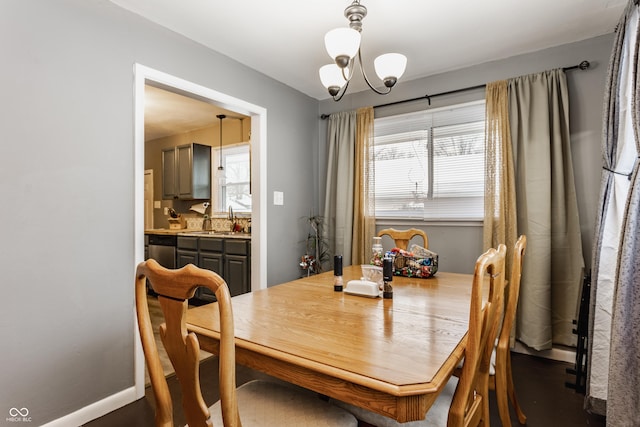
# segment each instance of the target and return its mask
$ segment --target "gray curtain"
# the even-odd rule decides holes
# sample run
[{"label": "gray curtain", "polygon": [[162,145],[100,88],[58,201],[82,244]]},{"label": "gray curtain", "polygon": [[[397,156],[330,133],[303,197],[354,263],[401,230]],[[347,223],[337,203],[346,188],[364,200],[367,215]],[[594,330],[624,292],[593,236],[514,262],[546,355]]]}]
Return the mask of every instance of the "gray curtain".
[{"label": "gray curtain", "polygon": [[604,102],[602,152],[602,169],[600,189],[600,197],[593,249],[591,292],[589,316],[589,341],[587,379],[587,389],[585,405],[587,409],[598,414],[605,415],[609,384],[609,353],[611,346],[611,326],[614,294],[622,228],[630,183],[629,176],[635,162],[636,154],[635,140],[631,114],[633,110],[631,90],[635,86],[634,79],[635,58],[637,54],[638,7],[630,2],[619,22],[610,61]]},{"label": "gray curtain", "polygon": [[[628,178],[628,190],[620,228],[619,248],[616,258],[607,260],[615,264],[613,303],[609,360],[607,402],[606,406],[607,426],[640,426],[640,360],[638,353],[640,346],[640,177],[638,171],[638,154],[640,150],[639,126],[640,120],[639,96],[640,84],[638,73],[639,22],[640,16],[637,3],[630,1],[618,27],[618,34],[610,68],[610,82],[605,101],[605,135],[604,144],[606,152],[616,152],[620,161],[608,168],[612,172],[603,177],[603,182]],[[604,264],[603,251],[600,251],[600,264]]]},{"label": "gray curtain", "polygon": [[524,260],[517,328],[517,338],[530,347],[537,350],[549,349],[554,344],[575,346],[576,339],[572,331],[577,312],[579,295],[583,276],[584,264],[570,147],[569,120],[569,104],[566,77],[563,70],[558,69],[516,78],[509,80],[509,117],[515,169],[518,235],[525,234],[528,240],[527,255]]},{"label": "gray curtain", "polygon": [[343,255],[343,265],[351,265],[353,225],[354,171],[355,157],[356,111],[332,113],[328,120],[327,128],[328,148],[325,205],[324,217],[326,226],[324,230],[329,244],[330,253]]}]

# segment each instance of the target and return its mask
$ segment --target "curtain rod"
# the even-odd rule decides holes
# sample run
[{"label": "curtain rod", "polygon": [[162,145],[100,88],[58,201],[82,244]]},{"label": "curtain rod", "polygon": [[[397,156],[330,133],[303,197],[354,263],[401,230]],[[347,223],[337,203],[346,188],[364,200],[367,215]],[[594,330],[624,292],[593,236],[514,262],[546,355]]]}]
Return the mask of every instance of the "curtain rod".
[{"label": "curtain rod", "polygon": [[[431,106],[431,98],[440,96],[449,95],[461,92],[473,90],[482,88],[486,87],[486,84],[482,84],[480,85],[442,92],[430,95],[426,95],[419,97],[403,100],[393,102],[374,106],[373,108],[383,107],[405,103],[420,100],[426,99]],[[567,71],[577,69],[583,70],[587,70],[590,66],[590,62],[585,60],[580,63],[580,64],[568,67],[562,67],[563,71]],[[326,119],[331,115],[327,114],[323,114],[319,117],[322,119]]]}]

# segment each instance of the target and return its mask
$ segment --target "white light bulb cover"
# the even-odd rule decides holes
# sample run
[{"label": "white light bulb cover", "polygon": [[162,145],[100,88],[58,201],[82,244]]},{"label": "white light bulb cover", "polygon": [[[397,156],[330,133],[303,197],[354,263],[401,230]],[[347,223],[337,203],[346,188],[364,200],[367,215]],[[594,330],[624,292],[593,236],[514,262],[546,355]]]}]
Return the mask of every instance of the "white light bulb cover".
[{"label": "white light bulb cover", "polygon": [[[322,66],[319,70],[319,75],[322,83],[325,88],[328,88],[333,86],[342,87],[346,82],[341,69],[335,64],[327,64],[329,65]],[[348,68],[344,71],[348,73]]]},{"label": "white light bulb cover", "polygon": [[353,58],[357,52],[360,46],[361,36],[358,31],[350,28],[336,28],[325,34],[325,47],[330,57],[334,59],[340,56],[348,56],[349,58]]},{"label": "white light bulb cover", "polygon": [[406,56],[396,53],[389,53],[381,55],[375,59],[374,64],[376,73],[381,80],[391,77],[399,79],[405,71],[407,60]]}]

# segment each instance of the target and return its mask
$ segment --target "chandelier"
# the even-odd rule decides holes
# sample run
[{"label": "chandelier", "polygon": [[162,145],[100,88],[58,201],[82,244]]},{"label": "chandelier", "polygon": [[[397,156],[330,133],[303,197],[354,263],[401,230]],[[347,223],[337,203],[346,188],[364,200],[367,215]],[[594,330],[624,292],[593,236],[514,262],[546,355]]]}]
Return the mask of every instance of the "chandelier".
[{"label": "chandelier", "polygon": [[363,68],[360,48],[362,24],[362,20],[367,14],[367,8],[360,4],[360,0],[355,0],[344,10],[344,15],[349,21],[349,28],[339,28],[329,31],[325,36],[325,47],[330,57],[334,59],[334,63],[326,65],[320,68],[319,73],[321,81],[335,101],[339,101],[346,92],[350,81],[355,72],[356,64],[360,69],[363,77],[368,86],[375,92],[382,95],[388,94],[405,71],[407,59],[404,55],[397,53],[388,53],[377,57],[374,62],[375,71],[384,84],[386,89],[380,90],[376,89],[369,80]]}]

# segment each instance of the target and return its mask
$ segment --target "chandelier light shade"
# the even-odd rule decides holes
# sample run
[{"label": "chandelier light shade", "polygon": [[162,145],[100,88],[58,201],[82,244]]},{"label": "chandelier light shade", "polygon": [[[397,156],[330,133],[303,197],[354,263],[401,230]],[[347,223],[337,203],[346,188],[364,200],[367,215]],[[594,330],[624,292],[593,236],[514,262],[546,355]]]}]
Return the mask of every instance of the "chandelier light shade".
[{"label": "chandelier light shade", "polygon": [[354,58],[360,47],[361,35],[358,31],[351,28],[337,28],[328,32],[325,36],[325,47],[330,57],[334,59],[336,63],[340,68],[344,68],[352,58]]},{"label": "chandelier light shade", "polygon": [[367,8],[360,4],[360,0],[355,0],[344,10],[344,15],[349,21],[349,28],[339,28],[329,31],[325,36],[325,47],[329,55],[335,63],[326,65],[320,68],[319,73],[321,81],[335,101],[339,101],[346,92],[357,64],[367,85],[375,92],[382,95],[389,93],[398,80],[403,74],[406,68],[407,60],[406,56],[398,53],[387,53],[376,58],[374,62],[375,71],[386,87],[382,90],[375,88],[368,78],[362,65],[361,42],[362,20],[367,14]]},{"label": "chandelier light shade", "polygon": [[389,53],[378,56],[374,61],[374,65],[376,73],[380,79],[384,82],[385,86],[392,87],[402,75],[406,68],[407,57],[397,53]]},{"label": "chandelier light shade", "polygon": [[[339,66],[335,64],[327,64],[320,68],[319,73],[322,84],[326,87],[331,95],[334,96],[340,91],[340,88],[344,86],[347,82],[343,74],[343,70]],[[346,71],[348,74],[348,69]]]}]

